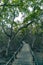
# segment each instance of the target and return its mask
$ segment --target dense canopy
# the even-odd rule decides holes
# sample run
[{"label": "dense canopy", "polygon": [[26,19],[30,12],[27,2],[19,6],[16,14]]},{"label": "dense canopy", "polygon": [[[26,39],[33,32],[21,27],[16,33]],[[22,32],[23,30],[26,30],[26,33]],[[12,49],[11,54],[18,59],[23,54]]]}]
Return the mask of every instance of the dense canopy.
[{"label": "dense canopy", "polygon": [[[29,44],[30,44],[31,49],[34,51],[43,52],[43,0],[0,0],[0,53],[2,53],[6,56],[11,54],[12,55],[18,48],[22,43],[23,40]],[[10,53],[10,50],[14,50],[12,51]],[[4,51],[6,52],[3,52]]]}]

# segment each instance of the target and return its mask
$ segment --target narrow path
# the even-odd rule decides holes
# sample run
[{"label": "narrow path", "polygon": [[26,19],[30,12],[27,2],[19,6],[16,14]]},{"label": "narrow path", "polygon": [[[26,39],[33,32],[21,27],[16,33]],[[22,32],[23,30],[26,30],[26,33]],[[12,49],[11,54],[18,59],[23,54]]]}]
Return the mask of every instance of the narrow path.
[{"label": "narrow path", "polygon": [[30,46],[24,42],[23,48],[21,50],[17,55],[17,60],[16,58],[12,64],[13,65],[34,65],[33,60],[33,58],[30,51]]}]

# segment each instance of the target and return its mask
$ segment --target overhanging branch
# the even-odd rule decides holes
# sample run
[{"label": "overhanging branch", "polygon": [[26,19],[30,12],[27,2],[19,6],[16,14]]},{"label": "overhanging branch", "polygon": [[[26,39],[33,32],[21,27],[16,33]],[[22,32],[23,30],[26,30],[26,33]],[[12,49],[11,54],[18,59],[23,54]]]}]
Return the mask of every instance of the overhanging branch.
[{"label": "overhanging branch", "polygon": [[14,36],[13,34],[12,40],[11,38],[11,42],[16,36],[18,32],[24,28],[27,28],[31,23],[32,25],[33,21],[29,23],[28,23],[25,25],[19,28],[17,32],[16,32]]}]

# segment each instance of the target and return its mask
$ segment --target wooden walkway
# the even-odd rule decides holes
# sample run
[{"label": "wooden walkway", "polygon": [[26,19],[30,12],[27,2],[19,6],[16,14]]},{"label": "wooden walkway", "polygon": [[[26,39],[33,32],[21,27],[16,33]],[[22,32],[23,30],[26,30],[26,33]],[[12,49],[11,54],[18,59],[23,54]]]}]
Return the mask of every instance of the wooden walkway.
[{"label": "wooden walkway", "polygon": [[17,60],[16,58],[12,64],[13,65],[35,65],[33,61],[33,59],[32,55],[30,51],[30,46],[24,42],[23,41],[24,44],[21,50],[17,55]]}]

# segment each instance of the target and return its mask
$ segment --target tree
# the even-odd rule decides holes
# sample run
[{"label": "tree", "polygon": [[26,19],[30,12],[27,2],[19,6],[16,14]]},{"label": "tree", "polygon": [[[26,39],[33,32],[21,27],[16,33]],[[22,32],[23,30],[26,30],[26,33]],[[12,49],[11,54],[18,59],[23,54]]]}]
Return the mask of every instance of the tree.
[{"label": "tree", "polygon": [[[9,50],[10,44],[14,39],[17,38],[17,34],[19,37],[20,35],[18,35],[20,33],[21,34],[21,39],[23,35],[23,38],[21,41],[24,39],[24,36],[26,38],[26,35],[29,33],[30,34],[30,41],[31,41],[31,39],[33,40],[33,43],[31,44],[32,47],[34,46],[34,41],[35,41],[34,38],[35,37],[35,40],[38,36],[36,35],[43,34],[43,0],[39,0],[39,1],[38,0],[1,0],[1,3],[0,3],[0,24],[1,25],[0,28],[3,32],[8,37],[8,42],[7,42],[8,44],[7,44],[6,55],[8,55],[8,50]],[[16,22],[15,20],[19,15],[21,13],[22,17],[21,17],[21,21],[18,20]],[[27,30],[30,30],[28,32],[25,32],[27,28]],[[24,33],[28,33],[25,35]],[[27,37],[28,38],[28,36]],[[14,42],[16,42],[14,41]],[[33,38],[33,39],[32,38]],[[7,39],[6,39],[7,40]],[[5,40],[4,40],[5,41]],[[1,43],[1,42],[0,42]]]}]

